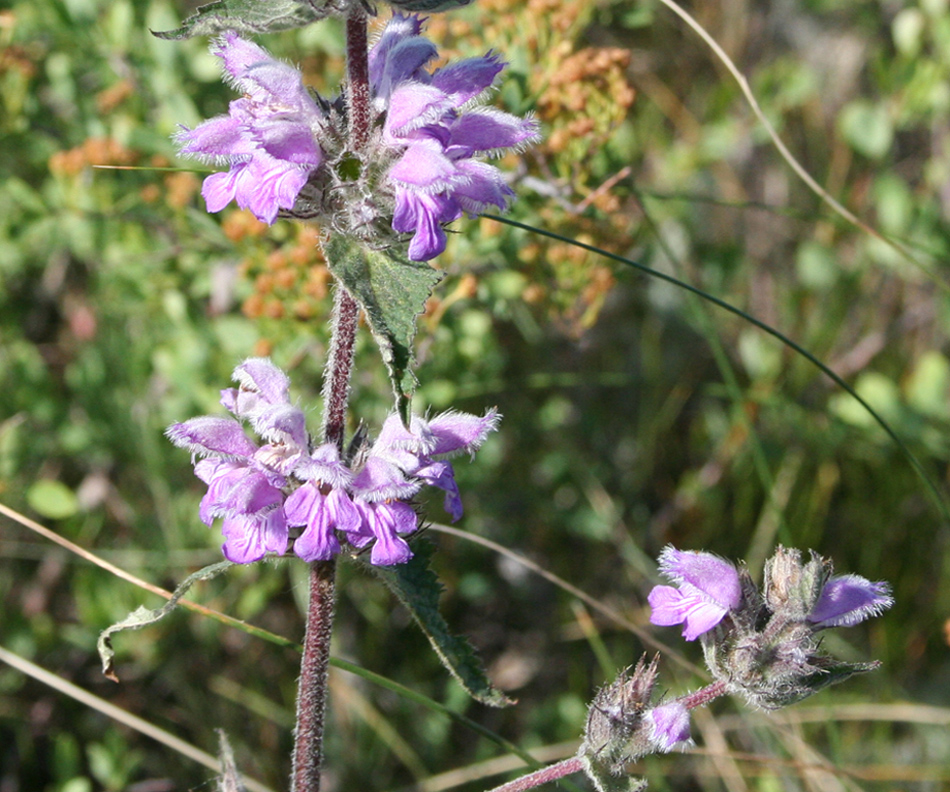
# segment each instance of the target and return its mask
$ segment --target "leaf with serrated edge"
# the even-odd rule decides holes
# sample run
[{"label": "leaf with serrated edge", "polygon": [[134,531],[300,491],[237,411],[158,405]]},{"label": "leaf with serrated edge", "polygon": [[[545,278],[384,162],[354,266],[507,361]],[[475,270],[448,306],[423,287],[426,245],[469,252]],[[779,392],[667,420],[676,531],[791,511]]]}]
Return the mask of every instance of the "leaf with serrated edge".
[{"label": "leaf with serrated edge", "polygon": [[430,542],[416,542],[413,547],[415,554],[407,563],[390,566],[373,566],[372,568],[409,611],[430,642],[444,666],[471,696],[478,701],[489,706],[500,707],[509,706],[514,702],[492,686],[479,659],[466,639],[453,635],[438,608],[442,586],[429,564],[434,547]]},{"label": "leaf with serrated edge", "polygon": [[119,681],[114,669],[113,661],[115,653],[111,643],[111,637],[114,633],[132,629],[137,630],[157,622],[177,607],[180,600],[195,582],[215,578],[235,564],[229,561],[222,561],[206,567],[192,574],[178,586],[167,603],[159,608],[150,611],[142,605],[125,618],[101,632],[97,645],[105,676],[114,681]]},{"label": "leaf with serrated edge", "polygon": [[411,395],[418,383],[410,367],[413,360],[412,345],[416,330],[416,322],[435,286],[442,279],[442,273],[423,262],[413,262],[391,249],[381,251],[371,250],[340,235],[333,235],[323,241],[323,251],[329,270],[362,308],[372,333],[379,347],[393,387],[397,409],[404,423],[408,423]]},{"label": "leaf with serrated edge", "polygon": [[180,29],[152,33],[159,38],[177,40],[189,38],[200,35],[213,35],[229,30],[242,34],[268,33],[302,27],[330,16],[335,11],[339,10],[337,0],[218,0],[199,7],[196,12],[186,19]]}]

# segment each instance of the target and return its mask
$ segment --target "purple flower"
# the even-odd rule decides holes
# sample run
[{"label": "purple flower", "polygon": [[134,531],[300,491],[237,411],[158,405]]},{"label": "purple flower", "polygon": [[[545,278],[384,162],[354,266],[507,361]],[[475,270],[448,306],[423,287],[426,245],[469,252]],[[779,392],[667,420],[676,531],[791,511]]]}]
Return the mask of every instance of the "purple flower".
[{"label": "purple flower", "polygon": [[690,741],[690,722],[688,710],[682,703],[675,701],[656,706],[645,715],[652,725],[651,741],[657,750],[663,752],[669,752],[679,745]]},{"label": "purple flower", "polygon": [[683,637],[687,640],[693,640],[712,629],[732,610],[738,607],[742,598],[742,591],[737,570],[732,564],[709,553],[693,551],[679,551],[668,545],[662,552],[659,560],[661,573],[677,584],[678,588],[663,585],[654,587],[647,599],[652,609],[651,624],[666,626],[684,623]]},{"label": "purple flower", "polygon": [[233,418],[203,416],[173,425],[165,432],[173,443],[203,458],[195,464],[195,474],[208,485],[198,515],[208,526],[221,517],[225,557],[237,563],[251,563],[270,553],[284,554],[292,537],[294,554],[307,561],[328,560],[342,551],[341,537],[345,537],[353,548],[372,546],[371,562],[380,566],[407,562],[413,555],[404,537],[418,529],[419,518],[409,502],[425,484],[445,490],[447,508],[456,520],[463,511],[449,456],[464,452],[473,454],[500,420],[494,409],[481,417],[451,411],[427,420],[413,415],[408,432],[394,415],[387,420],[377,443],[355,456],[363,460],[355,469],[351,460],[344,460],[335,444],[324,444],[312,450],[302,411],[290,402],[288,377],[267,358],[252,358],[239,365],[232,374],[239,387],[221,390],[221,403],[236,417],[248,423],[263,441],[260,446],[247,436],[241,423]]},{"label": "purple flower", "polygon": [[273,223],[280,209],[292,210],[298,195],[324,157],[316,138],[326,121],[324,114],[303,85],[299,71],[276,60],[260,47],[239,37],[233,32],[228,32],[214,42],[212,51],[222,60],[225,76],[245,96],[230,103],[229,114],[208,120],[192,130],[185,128],[176,136],[182,154],[192,155],[204,161],[230,164],[230,171],[216,173],[206,178],[202,190],[209,212],[218,212],[234,199],[241,208],[249,208],[262,222]]},{"label": "purple flower", "polygon": [[289,403],[287,377],[267,359],[249,359],[235,369],[234,378],[241,388],[222,391],[222,403],[235,415],[249,420],[263,438],[271,441],[259,446],[250,440],[237,420],[221,417],[203,416],[170,426],[165,433],[173,443],[205,458],[195,464],[195,474],[209,486],[200,506],[199,516],[209,527],[217,517],[223,518],[222,529],[225,540],[222,550],[226,558],[236,563],[248,563],[259,560],[269,553],[285,553],[289,536],[283,505],[285,489],[295,468],[308,457],[303,412]]},{"label": "purple flower", "polygon": [[808,618],[814,629],[841,626],[852,626],[872,616],[877,616],[884,610],[892,606],[894,601],[888,585],[883,582],[872,582],[858,575],[850,574],[831,578],[824,586],[818,600]]},{"label": "purple flower", "polygon": [[444,412],[429,421],[413,414],[407,430],[396,415],[391,415],[386,421],[372,451],[376,457],[389,461],[405,473],[445,492],[444,507],[455,523],[462,517],[463,509],[453,467],[446,459],[455,455],[466,452],[473,455],[492,431],[496,430],[501,417],[496,410],[489,410],[483,417],[452,411]]},{"label": "purple flower", "polygon": [[445,250],[446,235],[442,225],[459,218],[464,212],[474,216],[492,206],[504,211],[514,194],[498,169],[474,158],[496,156],[510,150],[517,150],[538,138],[538,125],[532,117],[521,118],[494,108],[476,106],[486,95],[505,64],[493,53],[451,64],[430,74],[424,68],[437,54],[435,46],[420,36],[422,24],[418,17],[395,14],[370,54],[370,78],[376,109],[386,113],[383,129],[383,145],[401,152],[387,174],[396,194],[392,225],[396,232],[414,234],[407,251],[410,259],[420,261],[430,260]]}]

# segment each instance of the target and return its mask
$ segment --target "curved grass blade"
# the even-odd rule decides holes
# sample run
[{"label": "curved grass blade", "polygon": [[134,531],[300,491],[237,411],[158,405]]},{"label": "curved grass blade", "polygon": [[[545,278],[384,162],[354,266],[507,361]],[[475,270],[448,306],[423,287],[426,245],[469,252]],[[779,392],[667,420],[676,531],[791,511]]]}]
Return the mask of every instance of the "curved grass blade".
[{"label": "curved grass blade", "polygon": [[950,509],[933,479],[928,475],[921,462],[879,413],[841,377],[809,351],[766,323],[717,297],[677,278],[653,269],[633,260],[559,234],[496,215],[486,214],[481,216],[527,231],[569,244],[625,265],[685,290],[748,322],[761,330],[774,337],[811,363],[859,403],[897,446],[923,482],[945,520],[950,523]]},{"label": "curved grass blade", "polygon": [[950,285],[934,270],[916,258],[906,246],[886,236],[859,218],[827,192],[798,161],[787,147],[761,108],[745,76],[719,44],[695,18],[673,0],[659,1],[683,20],[709,47],[734,78],[747,102],[781,156],[793,171],[806,185],[809,189],[843,218],[872,237],[881,241],[923,272],[944,291],[950,291]]}]

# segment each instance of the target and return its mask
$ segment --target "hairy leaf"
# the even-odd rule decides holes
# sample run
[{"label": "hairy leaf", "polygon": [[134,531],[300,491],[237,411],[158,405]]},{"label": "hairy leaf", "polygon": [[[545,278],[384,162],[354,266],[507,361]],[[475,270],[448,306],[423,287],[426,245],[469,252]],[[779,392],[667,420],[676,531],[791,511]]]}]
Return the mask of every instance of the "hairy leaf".
[{"label": "hairy leaf", "polygon": [[379,347],[393,386],[397,409],[404,422],[408,422],[411,395],[418,383],[410,367],[413,360],[412,343],[416,330],[416,322],[435,286],[442,278],[442,273],[425,263],[411,261],[393,250],[375,251],[337,234],[323,241],[323,251],[330,271],[357,302],[365,313],[369,327]]},{"label": "hairy leaf", "polygon": [[152,34],[163,39],[185,39],[200,35],[214,35],[227,30],[232,30],[242,34],[268,33],[302,27],[325,18],[340,10],[342,4],[337,0],[214,0],[216,1],[199,7],[196,12],[186,19],[181,28],[172,31],[156,32]]},{"label": "hairy leaf", "polygon": [[221,561],[206,567],[192,574],[178,586],[167,603],[158,609],[150,610],[141,606],[131,613],[126,618],[101,632],[97,645],[103,667],[103,674],[114,681],[119,681],[114,669],[113,661],[115,652],[112,647],[111,637],[114,633],[131,629],[137,630],[157,622],[177,607],[179,601],[195,582],[214,578],[233,565],[231,561]]},{"label": "hairy leaf", "polygon": [[453,635],[438,608],[442,585],[430,567],[430,562],[433,546],[428,542],[418,542],[413,545],[416,553],[408,563],[384,567],[372,567],[408,610],[427,637],[443,664],[469,694],[478,701],[489,706],[501,707],[510,705],[514,702],[492,686],[479,659],[466,639]]}]

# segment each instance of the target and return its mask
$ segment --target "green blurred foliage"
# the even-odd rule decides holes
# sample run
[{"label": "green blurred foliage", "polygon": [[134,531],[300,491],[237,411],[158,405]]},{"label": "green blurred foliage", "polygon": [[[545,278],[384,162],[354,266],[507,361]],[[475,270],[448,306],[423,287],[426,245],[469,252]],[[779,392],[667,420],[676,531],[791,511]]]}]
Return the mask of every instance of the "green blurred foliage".
[{"label": "green blurred foliage", "polygon": [[[789,711],[820,716],[784,731],[723,701],[721,748],[778,760],[727,766],[704,757],[655,758],[644,769],[654,789],[811,788],[804,765],[871,766],[862,789],[946,789],[950,752],[944,726],[915,725],[886,713],[854,722],[834,715],[857,703],[950,705],[948,527],[904,456],[860,407],[808,363],[748,324],[593,254],[484,219],[461,221],[440,264],[447,274],[420,322],[417,408],[501,409],[505,422],[472,463],[456,465],[467,513],[460,526],[528,557],[642,625],[657,552],[668,542],[760,563],[776,542],[817,549],[847,571],[894,582],[897,604],[886,617],[828,638],[829,648],[848,659],[881,658],[884,667]],[[536,108],[547,134],[542,146],[506,162],[520,195],[512,216],[675,274],[770,323],[830,364],[887,419],[945,491],[950,457],[950,267],[950,8],[941,0],[907,3],[697,4],[699,19],[737,62],[781,136],[820,184],[881,231],[905,241],[922,267],[847,224],[806,189],[781,159],[715,57],[667,10],[653,1],[481,0],[428,23],[432,38],[462,56],[497,49],[511,64],[496,100],[513,112]],[[269,230],[234,209],[209,217],[197,192],[204,173],[174,159],[173,131],[225,110],[231,98],[203,41],[159,42],[147,30],[172,29],[192,7],[164,0],[13,0],[0,20],[0,501],[165,588],[218,557],[218,537],[196,519],[201,490],[186,457],[161,437],[170,422],[218,410],[218,392],[243,356],[269,353],[292,372],[295,390],[317,428],[329,285],[310,230],[279,222]],[[0,517],[0,645],[213,753],[223,727],[243,770],[279,789],[286,784],[297,660],[294,654],[183,611],[155,628],[117,638],[119,687],[100,676],[94,645],[99,630],[154,598]],[[424,639],[381,584],[343,563],[334,652],[439,700],[528,749],[579,738],[586,703],[608,672],[635,661],[643,648],[632,634],[576,605],[572,597],[493,550],[433,532],[448,622],[480,648],[494,679],[520,703],[504,711],[474,706],[436,662]],[[210,772],[5,666],[0,666],[0,786],[5,790],[178,790],[206,786]],[[438,715],[341,672],[332,675],[327,789],[395,789],[499,755],[497,746]],[[255,565],[196,588],[195,598],[297,641],[306,586],[302,564]],[[266,46],[302,67],[316,89],[331,92],[342,70],[340,28],[329,23],[266,38]],[[389,390],[378,355],[366,333],[360,337],[353,414],[376,426],[390,408]],[[701,682],[665,661],[663,679],[675,693]],[[718,732],[697,718],[696,740],[711,749]],[[694,660],[673,629],[654,633]],[[430,519],[443,519],[439,498],[423,502]],[[473,769],[465,790],[487,789]]]}]

